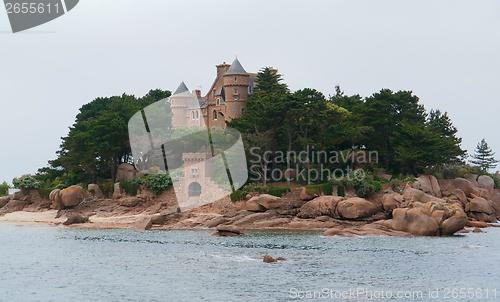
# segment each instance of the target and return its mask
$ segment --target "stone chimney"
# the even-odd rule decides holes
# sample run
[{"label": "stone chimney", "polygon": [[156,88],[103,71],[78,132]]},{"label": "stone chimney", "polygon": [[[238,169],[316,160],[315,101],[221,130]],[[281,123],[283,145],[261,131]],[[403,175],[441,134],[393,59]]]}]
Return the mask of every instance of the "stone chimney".
[{"label": "stone chimney", "polygon": [[221,63],[223,64],[216,65],[217,69],[217,75],[220,76],[221,76],[226,73],[229,68],[231,65],[226,63],[226,62]]},{"label": "stone chimney", "polygon": [[201,91],[202,90],[196,89],[192,91],[193,96],[197,98],[201,98]]}]

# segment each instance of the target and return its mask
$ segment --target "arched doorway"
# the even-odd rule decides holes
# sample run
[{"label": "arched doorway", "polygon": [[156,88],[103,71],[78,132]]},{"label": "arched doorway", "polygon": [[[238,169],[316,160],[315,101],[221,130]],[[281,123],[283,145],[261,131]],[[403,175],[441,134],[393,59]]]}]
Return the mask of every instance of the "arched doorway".
[{"label": "arched doorway", "polygon": [[201,185],[197,182],[192,182],[188,187],[188,196],[200,196],[201,194]]}]

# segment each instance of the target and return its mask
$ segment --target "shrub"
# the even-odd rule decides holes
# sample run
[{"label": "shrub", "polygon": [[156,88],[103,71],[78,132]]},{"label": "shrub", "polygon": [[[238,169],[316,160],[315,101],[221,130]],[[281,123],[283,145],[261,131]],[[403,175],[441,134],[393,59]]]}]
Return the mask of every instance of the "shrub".
[{"label": "shrub", "polygon": [[471,174],[481,174],[481,170],[476,167],[474,167],[462,164],[453,164],[451,165],[443,165],[441,168],[441,172],[443,179],[468,178]]},{"label": "shrub", "polygon": [[333,185],[330,183],[323,183],[325,184],[313,185],[307,185],[306,188],[306,193],[309,194],[328,195],[332,195],[333,193]]},{"label": "shrub", "polygon": [[7,185],[2,185],[4,184],[0,185],[0,197],[2,196],[6,196],[8,193],[9,186]]},{"label": "shrub", "polygon": [[137,188],[138,190],[142,182],[141,179],[130,179],[128,180],[127,180],[120,182],[120,186],[124,191],[132,196],[135,196],[137,193]]},{"label": "shrub", "polygon": [[159,194],[162,190],[169,188],[172,184],[172,182],[168,174],[164,173],[160,173],[156,174],[151,174],[146,177],[145,180],[142,181],[143,185],[144,185],[151,189],[155,195]]},{"label": "shrub", "polygon": [[49,197],[50,193],[56,188],[40,188],[39,187],[38,192],[41,198],[45,199],[49,199]]},{"label": "shrub", "polygon": [[114,189],[114,183],[110,182],[99,182],[98,185],[103,194],[104,195],[108,197],[112,196]]},{"label": "shrub", "polygon": [[337,195],[340,196],[345,196],[345,191],[343,186],[338,186],[337,189]]},{"label": "shrub", "polygon": [[269,187],[268,186],[264,186],[260,183],[252,183],[245,185],[241,190],[243,191],[250,192],[267,193],[269,189]]},{"label": "shrub", "polygon": [[269,187],[268,191],[267,193],[274,196],[281,197],[281,196],[289,191],[289,188],[275,187]]},{"label": "shrub", "polygon": [[[355,190],[358,197],[367,198],[371,197],[375,193],[376,189],[374,185],[370,182],[367,176],[361,171],[356,170],[351,172],[340,179],[331,179],[330,181],[333,185],[337,185],[340,187],[351,188]],[[345,196],[345,194],[341,195],[337,194],[340,196]]]},{"label": "shrub", "polygon": [[399,191],[399,187],[401,183],[398,179],[392,179],[390,182],[391,187],[393,191]]},{"label": "shrub", "polygon": [[245,198],[246,194],[247,193],[241,190],[236,190],[230,194],[230,197],[232,201],[234,201],[243,200]]},{"label": "shrub", "polygon": [[28,175],[24,176],[19,177],[21,178],[14,178],[13,180],[13,184],[16,188],[33,189],[37,189],[41,187],[41,186],[40,182],[33,177]]},{"label": "shrub", "polygon": [[333,185],[330,183],[325,183],[323,184],[324,188],[324,191],[325,195],[333,195]]},{"label": "shrub", "polygon": [[380,191],[382,188],[382,182],[374,180],[374,181],[369,182],[374,186],[375,190],[376,191]]}]

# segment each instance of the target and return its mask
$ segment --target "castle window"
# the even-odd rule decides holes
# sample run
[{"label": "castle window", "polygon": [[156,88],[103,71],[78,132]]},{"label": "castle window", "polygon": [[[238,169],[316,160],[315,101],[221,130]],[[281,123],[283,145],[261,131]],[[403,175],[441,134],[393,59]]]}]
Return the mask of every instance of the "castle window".
[{"label": "castle window", "polygon": [[234,77],[234,81],[237,82],[237,77]]},{"label": "castle window", "polygon": [[238,89],[235,88],[234,90],[234,94],[238,94]]},{"label": "castle window", "polygon": [[217,98],[216,104],[219,105],[220,105],[220,98]]},{"label": "castle window", "polygon": [[195,114],[196,113],[192,112],[191,113],[192,120],[196,119],[195,118]]},{"label": "castle window", "polygon": [[234,100],[238,100],[238,96],[236,95],[234,95]]},{"label": "castle window", "polygon": [[199,114],[197,110],[195,116],[196,116],[196,120],[200,119],[199,118]]},{"label": "castle window", "polygon": [[251,92],[251,87],[249,85],[248,90],[249,95]]},{"label": "castle window", "polygon": [[214,109],[213,114],[213,119],[216,120],[217,120],[217,113]]}]

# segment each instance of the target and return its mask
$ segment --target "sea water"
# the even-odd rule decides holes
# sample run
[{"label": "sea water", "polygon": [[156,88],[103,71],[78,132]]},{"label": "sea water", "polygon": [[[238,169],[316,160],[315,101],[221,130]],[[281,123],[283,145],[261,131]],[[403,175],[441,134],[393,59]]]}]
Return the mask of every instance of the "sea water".
[{"label": "sea water", "polygon": [[[488,228],[486,233],[458,235],[450,237],[323,237],[320,232],[262,231],[247,231],[246,235],[237,237],[218,237],[210,235],[211,230],[154,230],[140,233],[132,229],[96,229],[0,224],[0,301],[270,301],[500,301],[500,228]],[[265,254],[288,259],[275,263],[265,263],[261,260]]]}]

